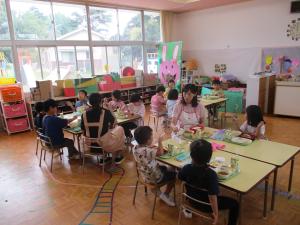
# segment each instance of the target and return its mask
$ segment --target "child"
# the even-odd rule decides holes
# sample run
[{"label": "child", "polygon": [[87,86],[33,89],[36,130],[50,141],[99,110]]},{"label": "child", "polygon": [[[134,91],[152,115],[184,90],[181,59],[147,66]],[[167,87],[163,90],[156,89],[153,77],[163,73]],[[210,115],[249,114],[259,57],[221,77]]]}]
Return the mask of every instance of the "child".
[{"label": "child", "polygon": [[152,146],[153,138],[153,133],[152,129],[148,126],[141,126],[136,129],[134,133],[134,137],[138,144],[133,150],[133,154],[136,161],[140,170],[142,178],[148,183],[167,183],[166,189],[164,193],[159,193],[160,199],[164,201],[167,205],[175,207],[174,201],[169,197],[169,193],[170,193],[174,185],[176,177],[176,173],[174,171],[170,171],[167,167],[159,165],[155,157],[162,155],[163,153],[162,141],[162,137],[159,138],[158,143],[158,148]]},{"label": "child", "polygon": [[135,122],[137,123],[134,123],[138,126],[142,126],[144,123],[145,110],[145,106],[142,100],[141,99],[139,94],[132,94],[130,98],[130,103],[128,105],[128,113],[133,115],[137,115],[141,116],[141,119]]},{"label": "child", "polygon": [[57,114],[57,104],[54,99],[50,99],[44,102],[44,107],[46,114],[43,120],[43,124],[44,134],[48,137],[49,137],[51,141],[53,146],[62,147],[66,147],[68,148],[69,158],[72,159],[78,159],[79,155],[79,153],[75,147],[74,145],[74,141],[70,139],[66,138],[64,138],[63,128],[65,128],[68,124],[76,119],[76,117],[70,120],[63,119],[56,116]]},{"label": "child", "polygon": [[166,113],[166,109],[165,107],[166,101],[165,101],[163,96],[165,91],[165,87],[163,86],[159,86],[156,91],[156,93],[151,99],[151,109],[152,113],[154,113],[160,116],[161,115],[165,115]]},{"label": "child", "polygon": [[[195,208],[199,208],[199,210],[206,212],[211,212],[214,220],[213,224],[218,224],[218,210],[229,210],[229,216],[228,225],[236,225],[239,213],[239,206],[237,201],[231,198],[223,196],[219,196],[219,191],[218,178],[216,172],[209,167],[208,164],[211,158],[212,154],[212,147],[210,143],[205,140],[200,139],[191,143],[190,148],[190,155],[192,159],[192,163],[185,165],[179,173],[178,176],[179,179],[185,181],[188,185],[186,186],[187,190],[187,194],[194,199],[209,203],[211,204],[211,206],[203,205],[191,200],[190,202]],[[190,211],[185,210],[184,215],[189,218],[193,217]],[[196,187],[197,189],[193,188],[192,186]],[[198,189],[205,189],[203,191]]]},{"label": "child", "polygon": [[175,81],[172,79],[171,78],[168,82],[168,86],[165,91],[164,94],[164,98],[167,99],[168,97],[168,95],[170,91],[171,90],[175,88]]},{"label": "child", "polygon": [[43,128],[42,123],[43,119],[45,115],[44,108],[44,104],[41,102],[37,102],[35,105],[36,116],[35,116],[34,120],[34,124],[37,130],[39,130]]},{"label": "child", "polygon": [[260,139],[264,139],[265,137],[265,123],[263,117],[263,115],[259,106],[255,105],[251,105],[246,108],[245,120],[246,120],[240,127],[240,132],[241,130],[244,134],[249,135],[254,138]]},{"label": "child", "polygon": [[179,94],[177,90],[176,89],[172,89],[172,91],[171,89],[168,95],[168,99],[166,105],[166,106],[168,113],[168,118],[172,118],[173,110],[174,110],[174,106],[175,106],[178,99],[178,94]]},{"label": "child", "polygon": [[78,94],[78,99],[80,100],[76,101],[75,106],[76,110],[81,107],[86,107],[88,105],[87,92],[84,90],[80,90]]},{"label": "child", "polygon": [[219,96],[217,97],[223,98],[225,97],[224,92],[221,86],[221,81],[219,80],[213,80],[212,83],[213,90],[212,91],[212,95]]},{"label": "child", "polygon": [[[224,92],[222,89],[221,85],[221,81],[216,79],[217,80],[213,80],[212,83],[213,90],[212,91],[212,95],[217,96],[221,98],[224,98],[225,97]],[[211,108],[210,112],[213,116],[213,120],[216,121],[218,120],[218,109],[215,105],[215,107]]]},{"label": "child", "polygon": [[115,111],[118,109],[124,112],[126,112],[126,107],[125,103],[121,100],[121,91],[119,90],[114,90],[112,93],[112,101],[111,101],[107,103],[107,99],[105,99],[104,106],[105,106],[110,110],[114,112]]}]

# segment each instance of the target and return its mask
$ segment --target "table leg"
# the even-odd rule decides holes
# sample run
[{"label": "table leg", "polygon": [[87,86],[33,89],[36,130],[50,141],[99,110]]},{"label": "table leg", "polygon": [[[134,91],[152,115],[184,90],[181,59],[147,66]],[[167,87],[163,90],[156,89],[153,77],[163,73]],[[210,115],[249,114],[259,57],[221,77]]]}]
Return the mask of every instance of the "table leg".
[{"label": "table leg", "polygon": [[271,206],[271,211],[273,211],[275,206],[275,199],[276,191],[277,175],[278,170],[277,167],[274,171],[273,185],[272,189],[272,193]]},{"label": "table leg", "polygon": [[293,173],[294,165],[294,158],[292,158],[291,161],[290,173],[289,180],[288,192],[292,191],[291,190],[292,184]]},{"label": "table leg", "polygon": [[264,200],[264,204],[263,217],[266,218],[267,214],[267,208],[268,192],[269,178],[268,176],[265,180],[265,187]]},{"label": "table leg", "polygon": [[239,193],[239,201],[238,199],[239,203],[239,219],[238,222],[239,220],[238,224],[241,225],[242,225],[242,195],[243,194]]},{"label": "table leg", "polygon": [[81,152],[80,139],[80,135],[76,135],[78,147],[79,155],[80,153],[80,159],[82,155]]}]

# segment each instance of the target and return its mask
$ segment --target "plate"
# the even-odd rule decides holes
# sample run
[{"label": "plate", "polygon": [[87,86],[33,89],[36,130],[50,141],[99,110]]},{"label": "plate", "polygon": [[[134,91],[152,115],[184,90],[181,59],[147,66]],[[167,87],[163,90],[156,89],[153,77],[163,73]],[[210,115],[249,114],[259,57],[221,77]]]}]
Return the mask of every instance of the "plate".
[{"label": "plate", "polygon": [[206,98],[209,100],[215,100],[221,98],[218,96],[211,95]]},{"label": "plate", "polygon": [[235,137],[231,139],[231,143],[232,142],[236,144],[243,145],[250,145],[252,142],[252,140],[240,137]]}]

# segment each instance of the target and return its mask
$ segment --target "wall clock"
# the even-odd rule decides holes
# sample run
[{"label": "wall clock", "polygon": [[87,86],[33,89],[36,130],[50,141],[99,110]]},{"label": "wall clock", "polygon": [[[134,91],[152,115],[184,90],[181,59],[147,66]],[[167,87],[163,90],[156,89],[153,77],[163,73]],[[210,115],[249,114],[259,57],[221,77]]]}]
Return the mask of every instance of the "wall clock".
[{"label": "wall clock", "polygon": [[287,37],[291,37],[292,40],[298,41],[300,38],[300,19],[299,17],[296,21],[296,19],[291,21],[289,25],[288,23],[287,36]]}]

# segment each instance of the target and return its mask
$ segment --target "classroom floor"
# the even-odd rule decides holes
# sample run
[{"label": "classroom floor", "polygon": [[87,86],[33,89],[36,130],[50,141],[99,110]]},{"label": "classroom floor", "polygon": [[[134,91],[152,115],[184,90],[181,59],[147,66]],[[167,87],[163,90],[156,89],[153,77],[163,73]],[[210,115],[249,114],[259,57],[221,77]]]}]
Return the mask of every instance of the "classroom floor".
[{"label": "classroom floor", "polygon": [[[44,161],[41,168],[38,164],[38,158],[35,154],[36,141],[34,132],[27,132],[9,136],[0,132],[0,224],[21,225],[73,225],[78,224],[83,220],[94,204],[100,189],[109,176],[108,174],[102,174],[102,169],[95,164],[93,160],[88,160],[84,176],[82,173],[79,161],[69,162],[65,155],[62,164],[58,156],[54,160],[53,174],[47,169],[50,165],[50,154],[46,159],[46,165]],[[124,176],[116,176],[120,181],[113,199],[112,225],[173,225],[177,224],[178,214],[178,209],[169,207],[159,201],[155,213],[155,220],[151,220],[151,213],[153,198],[153,194],[144,195],[144,190],[142,185],[138,190],[136,205],[132,206],[132,201],[136,179],[135,164],[131,155],[127,154],[126,159],[122,164],[124,171]],[[274,213],[269,213],[266,219],[262,219],[263,199],[263,184],[252,191],[244,197],[243,206],[243,225],[300,225],[300,156],[298,155],[295,161],[295,166],[292,193],[289,199],[286,194],[290,164],[288,164],[279,170],[278,193],[276,200],[276,207]],[[266,117],[267,135],[270,140],[293,145],[300,146],[300,119],[277,117]],[[99,214],[94,214],[98,218],[100,224],[108,224],[109,215]],[[192,220],[184,219],[182,223],[188,225],[197,224],[203,224],[199,218],[194,217]],[[222,189],[222,193],[234,197],[234,194]],[[269,191],[269,206],[271,193]],[[180,188],[177,184],[177,193]],[[106,182],[106,186],[111,184]]]}]

